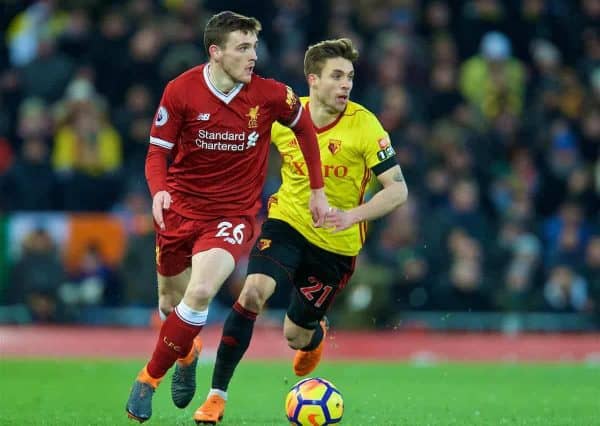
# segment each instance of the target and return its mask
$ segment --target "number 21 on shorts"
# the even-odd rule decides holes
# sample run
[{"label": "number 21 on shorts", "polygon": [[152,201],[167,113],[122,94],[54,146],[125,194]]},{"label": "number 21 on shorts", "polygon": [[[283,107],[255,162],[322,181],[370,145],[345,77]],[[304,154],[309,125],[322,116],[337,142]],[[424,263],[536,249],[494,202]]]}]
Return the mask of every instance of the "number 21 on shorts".
[{"label": "number 21 on shorts", "polygon": [[314,303],[314,307],[320,308],[323,304],[333,289],[330,285],[325,285],[316,278],[311,275],[308,279],[309,283],[313,284],[313,285],[301,288],[300,290],[307,300],[312,302],[317,294],[322,291],[322,293],[318,299]]},{"label": "number 21 on shorts", "polygon": [[244,241],[244,234],[245,224],[239,224],[235,227],[231,222],[227,221],[221,221],[217,226],[217,232],[214,236],[222,238],[227,242],[231,244],[242,244]]}]

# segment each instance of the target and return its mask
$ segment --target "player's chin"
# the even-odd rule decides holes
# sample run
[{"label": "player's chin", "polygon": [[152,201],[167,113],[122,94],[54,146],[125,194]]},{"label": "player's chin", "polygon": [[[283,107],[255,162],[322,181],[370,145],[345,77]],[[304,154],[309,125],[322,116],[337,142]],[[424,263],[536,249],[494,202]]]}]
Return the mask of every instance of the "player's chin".
[{"label": "player's chin", "polygon": [[253,69],[244,69],[241,76],[240,75],[239,81],[243,82],[244,83],[249,83],[251,80],[253,72]]},{"label": "player's chin", "polygon": [[347,101],[336,101],[334,105],[334,109],[338,112],[342,112],[346,109],[347,103]]}]

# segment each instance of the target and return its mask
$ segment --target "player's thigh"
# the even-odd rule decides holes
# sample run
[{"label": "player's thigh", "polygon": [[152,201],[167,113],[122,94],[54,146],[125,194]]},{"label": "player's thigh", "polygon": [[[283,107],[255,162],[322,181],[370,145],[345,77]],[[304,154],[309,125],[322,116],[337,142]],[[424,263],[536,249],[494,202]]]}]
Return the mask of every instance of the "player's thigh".
[{"label": "player's thigh", "polygon": [[332,253],[311,245],[306,252],[294,278],[294,289],[287,315],[292,322],[301,328],[310,329],[315,329],[330,307],[336,296],[344,287],[354,271],[355,258]]},{"label": "player's thigh", "polygon": [[260,312],[268,299],[274,292],[276,285],[276,281],[271,276],[260,273],[254,273],[247,276],[243,287],[238,298],[238,301],[244,308],[253,312]]},{"label": "player's thigh", "polygon": [[182,272],[172,276],[165,276],[157,272],[159,307],[163,313],[167,314],[171,312],[174,307],[177,306],[182,299],[190,279],[191,273],[191,268],[187,268]]},{"label": "player's thigh", "polygon": [[255,236],[256,223],[254,217],[246,216],[235,216],[237,217],[220,218],[203,222],[192,248],[192,271],[190,281],[186,294],[200,301],[212,298],[233,271],[238,260],[248,254]]},{"label": "player's thigh", "polygon": [[192,256],[191,276],[186,291],[186,296],[189,296],[199,301],[206,301],[211,299],[218,291],[227,278],[228,278],[235,268],[235,260],[231,253],[221,248],[212,248],[207,250],[197,253]]},{"label": "player's thigh", "polygon": [[[279,220],[267,219],[263,224],[260,235],[250,254],[247,272],[248,278],[252,277],[251,283],[258,283],[257,287],[271,295],[277,285],[283,285],[291,288],[293,284],[293,278],[302,260],[307,243],[302,235],[287,223]],[[244,287],[248,284],[248,280]]]}]

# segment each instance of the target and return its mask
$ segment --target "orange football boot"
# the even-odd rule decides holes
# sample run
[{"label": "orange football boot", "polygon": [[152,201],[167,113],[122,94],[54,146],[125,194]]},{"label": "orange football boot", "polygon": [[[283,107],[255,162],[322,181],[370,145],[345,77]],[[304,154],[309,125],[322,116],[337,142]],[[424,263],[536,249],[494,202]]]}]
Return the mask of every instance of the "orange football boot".
[{"label": "orange football boot", "polygon": [[221,421],[224,415],[226,401],[220,395],[210,395],[207,399],[195,412],[193,418],[198,425],[203,424],[210,424],[214,425]]},{"label": "orange football boot", "polygon": [[318,365],[322,356],[326,336],[328,328],[328,323],[326,319],[324,319],[319,323],[323,330],[323,338],[317,347],[310,351],[297,350],[294,358],[293,365],[294,373],[298,376],[305,376],[312,372]]}]

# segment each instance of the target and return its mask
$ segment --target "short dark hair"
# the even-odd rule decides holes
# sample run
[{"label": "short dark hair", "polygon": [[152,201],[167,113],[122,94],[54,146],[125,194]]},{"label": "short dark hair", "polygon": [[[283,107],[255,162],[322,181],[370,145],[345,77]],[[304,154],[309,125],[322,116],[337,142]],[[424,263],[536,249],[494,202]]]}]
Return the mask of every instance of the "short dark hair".
[{"label": "short dark hair", "polygon": [[304,60],[304,70],[305,76],[312,74],[320,75],[324,66],[325,61],[328,59],[340,57],[348,60],[353,63],[358,59],[359,55],[358,51],[353,45],[352,41],[347,38],[341,38],[339,39],[322,41],[316,44],[310,46],[306,52]]},{"label": "short dark hair", "polygon": [[223,48],[227,41],[229,33],[240,30],[245,33],[251,32],[257,34],[261,31],[262,27],[259,21],[253,17],[249,17],[230,11],[224,11],[212,16],[207,23],[204,32],[204,44],[206,52],[209,56],[209,47],[213,44]]}]

